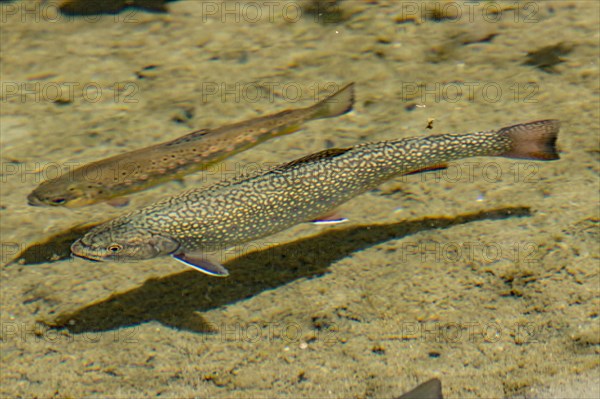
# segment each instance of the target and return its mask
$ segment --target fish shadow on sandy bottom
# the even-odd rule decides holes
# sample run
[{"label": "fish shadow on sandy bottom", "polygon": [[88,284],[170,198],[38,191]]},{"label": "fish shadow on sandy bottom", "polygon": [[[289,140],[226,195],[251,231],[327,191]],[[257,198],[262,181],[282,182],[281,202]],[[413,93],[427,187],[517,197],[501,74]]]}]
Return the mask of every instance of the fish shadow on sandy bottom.
[{"label": "fish shadow on sandy bottom", "polygon": [[[3,266],[8,267],[14,264],[28,266],[47,263],[51,263],[71,258],[71,254],[70,247],[73,242],[80,238],[93,228],[102,222],[90,223],[92,224],[78,225],[46,238],[44,241],[32,244],[23,250],[13,259]],[[11,248],[7,248],[7,253]]]},{"label": "fish shadow on sandy bottom", "polygon": [[392,239],[398,239],[431,229],[443,229],[470,222],[531,216],[530,208],[525,207],[509,207],[446,218],[431,218],[380,225],[362,225],[327,231],[321,234],[297,240],[293,242],[249,253],[224,264],[232,275],[225,279],[212,278],[192,270],[148,280],[141,286],[125,292],[113,294],[106,299],[85,306],[73,312],[58,315],[53,321],[41,321],[51,328],[67,328],[71,333],[101,332],[136,325],[154,320],[171,327],[194,332],[207,333],[212,331],[208,323],[198,312],[205,311],[234,303],[301,278],[312,278],[325,274],[332,263],[353,253]]}]

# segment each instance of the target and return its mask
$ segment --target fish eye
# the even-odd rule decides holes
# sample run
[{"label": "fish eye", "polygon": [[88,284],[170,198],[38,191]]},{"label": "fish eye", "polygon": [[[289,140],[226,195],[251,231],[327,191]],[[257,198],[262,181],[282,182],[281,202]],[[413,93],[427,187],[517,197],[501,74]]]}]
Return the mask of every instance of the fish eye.
[{"label": "fish eye", "polygon": [[123,248],[122,245],[114,243],[110,245],[107,248],[108,251],[115,253],[119,251]]},{"label": "fish eye", "polygon": [[51,202],[55,204],[62,204],[67,201],[66,200],[65,198],[54,198],[56,199],[52,199]]}]

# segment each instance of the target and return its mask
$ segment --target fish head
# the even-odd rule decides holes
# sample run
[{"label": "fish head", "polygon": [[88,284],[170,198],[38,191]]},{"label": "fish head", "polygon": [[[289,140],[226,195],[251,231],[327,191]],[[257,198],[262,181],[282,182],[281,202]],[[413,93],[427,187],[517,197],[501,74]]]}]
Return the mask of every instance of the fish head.
[{"label": "fish head", "polygon": [[173,253],[179,248],[180,244],[174,238],[139,228],[131,228],[127,223],[117,226],[109,222],[91,230],[71,245],[71,251],[73,255],[89,260],[96,261],[131,262],[155,258]]},{"label": "fish head", "polygon": [[36,206],[59,206],[73,208],[84,206],[97,202],[94,198],[98,195],[99,188],[89,184],[85,187],[73,182],[59,178],[60,179],[48,180],[42,183],[28,195],[27,199],[29,205]]}]

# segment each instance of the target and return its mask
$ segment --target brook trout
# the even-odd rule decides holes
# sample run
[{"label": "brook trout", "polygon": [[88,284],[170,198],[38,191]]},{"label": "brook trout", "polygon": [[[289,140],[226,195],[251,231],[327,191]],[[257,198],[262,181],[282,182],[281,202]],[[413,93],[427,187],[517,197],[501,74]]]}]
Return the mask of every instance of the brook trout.
[{"label": "brook trout", "polygon": [[354,102],[354,85],[352,82],[322,101],[309,107],[281,112],[213,129],[198,130],[171,141],[158,144],[90,163],[50,180],[44,181],[28,196],[28,205],[78,207],[88,205],[144,190],[157,185],[206,168],[228,157],[255,146],[271,138],[292,133],[298,130],[304,122],[316,119],[338,116],[351,110]]},{"label": "brook trout", "polygon": [[447,134],[362,144],[352,147],[325,150],[270,169],[216,184],[205,188],[193,189],[124,215],[96,227],[72,244],[71,250],[74,255],[96,261],[134,261],[170,255],[190,266],[211,275],[224,276],[229,273],[223,266],[204,255],[208,248],[227,248],[273,234],[303,222],[331,219],[321,216],[330,214],[338,206],[356,196],[374,188],[392,177],[430,168],[443,163],[474,156],[495,156],[546,161],[558,159],[555,147],[559,126],[557,120],[543,120],[503,128],[499,130],[466,134]]}]

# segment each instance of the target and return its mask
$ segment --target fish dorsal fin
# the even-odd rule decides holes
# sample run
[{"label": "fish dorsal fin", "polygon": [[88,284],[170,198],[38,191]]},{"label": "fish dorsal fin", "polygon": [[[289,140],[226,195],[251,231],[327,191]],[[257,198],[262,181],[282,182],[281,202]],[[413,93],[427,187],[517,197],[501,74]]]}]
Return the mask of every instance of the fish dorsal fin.
[{"label": "fish dorsal fin", "polygon": [[190,142],[198,138],[198,137],[206,135],[211,132],[211,129],[202,129],[195,131],[178,138],[165,144],[165,146],[174,146]]},{"label": "fish dorsal fin", "polygon": [[433,378],[418,386],[412,390],[398,397],[397,399],[443,399],[441,382],[438,378]]},{"label": "fish dorsal fin", "polygon": [[172,255],[173,257],[186,265],[192,267],[194,269],[212,276],[221,277],[225,277],[229,275],[228,270],[224,266],[217,262],[210,259],[205,255],[199,252],[195,252],[182,252]]},{"label": "fish dorsal fin", "polygon": [[341,155],[349,151],[352,148],[334,148],[325,150],[303,157],[282,165],[276,168],[276,170],[285,170],[302,164],[306,164],[316,162],[324,159],[331,158]]}]

